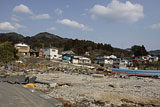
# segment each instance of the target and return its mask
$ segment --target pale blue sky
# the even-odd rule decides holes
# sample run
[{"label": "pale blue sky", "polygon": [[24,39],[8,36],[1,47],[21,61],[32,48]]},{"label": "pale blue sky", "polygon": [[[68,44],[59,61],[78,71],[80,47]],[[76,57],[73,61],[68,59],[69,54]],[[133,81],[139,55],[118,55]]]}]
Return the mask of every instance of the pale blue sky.
[{"label": "pale blue sky", "polygon": [[127,48],[136,45],[145,45],[147,50],[160,49],[160,11],[160,0],[0,0],[0,33],[7,32],[16,32],[24,35],[25,36],[32,36],[40,32],[46,31],[60,36],[66,38],[71,38],[76,39],[74,38],[89,40],[96,42],[104,43],[108,43],[115,47],[123,48]]}]

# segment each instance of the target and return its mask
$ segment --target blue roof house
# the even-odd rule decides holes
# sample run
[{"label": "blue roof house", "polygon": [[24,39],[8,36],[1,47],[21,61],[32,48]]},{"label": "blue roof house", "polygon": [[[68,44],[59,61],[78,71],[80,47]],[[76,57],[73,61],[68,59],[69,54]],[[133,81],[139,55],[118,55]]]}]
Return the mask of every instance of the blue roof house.
[{"label": "blue roof house", "polygon": [[72,56],[70,55],[63,55],[62,58],[62,62],[69,63],[71,63],[72,59]]}]

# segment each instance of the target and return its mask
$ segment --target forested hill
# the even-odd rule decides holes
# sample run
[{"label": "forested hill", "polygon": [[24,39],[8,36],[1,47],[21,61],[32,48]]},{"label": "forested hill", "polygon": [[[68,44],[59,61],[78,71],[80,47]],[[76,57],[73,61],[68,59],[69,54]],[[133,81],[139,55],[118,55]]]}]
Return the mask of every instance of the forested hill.
[{"label": "forested hill", "polygon": [[160,50],[153,50],[148,52],[151,54],[154,55],[159,55],[160,57]]},{"label": "forested hill", "polygon": [[10,41],[14,44],[16,43],[23,42],[30,45],[32,48],[42,48],[42,45],[45,47],[51,46],[53,42],[57,41],[58,40],[62,40],[64,39],[59,36],[46,32],[39,33],[33,36],[26,36],[26,37],[20,34],[13,32],[10,33],[0,33],[0,42]]},{"label": "forested hill", "polygon": [[0,41],[1,43],[7,41],[12,41],[13,43],[17,43],[23,40],[24,38],[24,36],[20,34],[14,33],[16,32],[13,32],[9,33],[0,33]]},{"label": "forested hill", "polygon": [[114,48],[109,44],[96,43],[92,41],[86,40],[82,40],[74,39],[76,40],[63,38],[57,35],[52,34],[47,32],[43,32],[35,35],[33,36],[26,36],[26,37],[20,34],[13,32],[10,33],[0,33],[0,41],[1,43],[7,41],[12,41],[13,44],[21,42],[23,42],[30,45],[32,49],[37,48],[35,49],[42,48],[51,46],[55,47],[60,48],[63,50],[73,50],[75,53],[80,54],[84,54],[85,52],[89,52],[89,53],[94,55],[101,54],[114,54],[118,56],[129,56],[131,53],[128,51],[122,49],[116,48]]}]

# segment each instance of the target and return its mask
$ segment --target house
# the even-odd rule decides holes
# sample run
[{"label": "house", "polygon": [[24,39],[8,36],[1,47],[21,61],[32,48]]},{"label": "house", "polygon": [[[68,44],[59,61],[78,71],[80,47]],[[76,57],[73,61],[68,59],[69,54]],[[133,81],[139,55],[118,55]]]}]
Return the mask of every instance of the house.
[{"label": "house", "polygon": [[43,53],[42,49],[38,50],[30,49],[30,56],[32,57],[43,58]]},{"label": "house", "polygon": [[103,59],[108,58],[106,59],[112,58],[110,59],[114,58],[118,58],[114,55],[98,55],[97,57],[96,55],[96,59]]},{"label": "house", "polygon": [[90,53],[89,52],[85,52],[84,56],[85,55],[86,56],[90,56]]},{"label": "house", "polygon": [[72,61],[72,57],[74,56],[66,54],[65,54],[63,55],[62,56],[62,62],[69,63],[73,62]]},{"label": "house", "polygon": [[156,56],[152,56],[150,57],[149,58],[149,62],[154,62],[159,60],[160,59]]},{"label": "house", "polygon": [[125,59],[124,59],[120,61],[119,68],[122,69],[128,69],[129,68],[131,63],[127,60]]},{"label": "house", "polygon": [[73,57],[72,58],[72,63],[77,64],[79,63],[79,58]]},{"label": "house", "polygon": [[160,59],[156,56],[153,56],[150,55],[146,56],[137,57],[132,61],[137,62],[144,62],[142,63],[147,62],[151,62],[158,61]]},{"label": "house", "polygon": [[121,60],[120,63],[122,65],[126,65],[130,62],[127,60]]},{"label": "house", "polygon": [[72,51],[64,51],[60,53],[62,54],[60,55],[67,55],[65,54],[70,55],[76,54]]},{"label": "house", "polygon": [[71,61],[73,54],[76,54],[72,51],[64,51],[62,52],[61,52],[59,56],[59,60],[62,60],[62,62],[71,63]]},{"label": "house", "polygon": [[150,55],[148,56],[142,56],[141,59],[144,60],[149,60],[149,57],[152,57]]},{"label": "house", "polygon": [[21,56],[29,56],[30,48],[30,46],[24,43],[18,43],[13,46],[18,50],[18,55]]},{"label": "house", "polygon": [[43,56],[43,51],[42,48],[39,52],[39,58],[43,58],[44,54]]},{"label": "house", "polygon": [[91,60],[89,58],[79,55],[73,55],[72,59],[72,63],[83,64],[91,64]]},{"label": "house", "polygon": [[119,65],[121,61],[121,58],[110,58],[113,60],[113,64]]},{"label": "house", "polygon": [[58,59],[59,57],[58,53],[58,49],[54,47],[48,47],[50,48],[43,49],[43,54],[46,59]]},{"label": "house", "polygon": [[110,59],[106,58],[102,58],[104,59],[96,59],[95,58],[94,63],[102,65],[109,64],[113,64],[113,60],[109,58]]},{"label": "house", "polygon": [[152,59],[150,55],[146,56],[142,56],[136,57],[133,59],[133,63],[145,63],[150,62],[150,57]]},{"label": "house", "polygon": [[62,62],[70,63],[77,64],[91,64],[91,60],[89,58],[79,55],[74,55],[64,54],[66,55],[62,55]]},{"label": "house", "polygon": [[80,59],[79,57],[79,63],[82,64],[91,64],[91,62],[90,58],[85,57],[81,57]]},{"label": "house", "polygon": [[108,56],[112,59],[116,59],[117,57],[114,55],[113,55]]},{"label": "house", "polygon": [[97,61],[98,60],[103,59],[109,59],[110,57],[106,55],[100,55],[96,56]]},{"label": "house", "polygon": [[102,66],[108,64],[112,65],[113,64],[119,64],[120,62],[120,58],[118,58],[114,55],[108,55],[110,56],[106,55],[100,55],[96,56],[96,59],[94,61],[94,63],[102,65]]},{"label": "house", "polygon": [[33,57],[39,57],[39,51],[32,49],[30,49],[30,56]]}]

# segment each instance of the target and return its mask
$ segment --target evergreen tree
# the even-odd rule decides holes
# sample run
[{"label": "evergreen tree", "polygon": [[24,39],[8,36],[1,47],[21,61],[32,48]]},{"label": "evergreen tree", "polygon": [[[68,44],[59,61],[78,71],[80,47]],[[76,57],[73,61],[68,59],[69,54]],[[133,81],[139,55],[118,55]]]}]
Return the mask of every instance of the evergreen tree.
[{"label": "evergreen tree", "polygon": [[132,53],[136,56],[134,57],[140,56],[144,56],[148,55],[148,53],[145,48],[143,44],[142,46],[135,45],[133,47],[132,45],[131,51],[132,49]]}]

